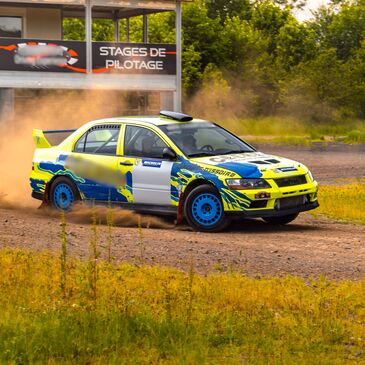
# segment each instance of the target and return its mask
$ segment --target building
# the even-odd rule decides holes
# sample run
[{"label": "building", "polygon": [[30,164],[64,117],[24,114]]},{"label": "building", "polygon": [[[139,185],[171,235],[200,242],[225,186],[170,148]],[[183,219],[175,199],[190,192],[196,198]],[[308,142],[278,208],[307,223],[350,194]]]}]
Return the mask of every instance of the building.
[{"label": "building", "polygon": [[[144,95],[153,94],[155,101],[157,96],[160,109],[173,109],[177,111],[181,110],[181,0],[173,0],[28,0],[6,1],[0,0],[0,118],[10,115],[14,107],[14,91],[19,90],[63,89],[82,90],[94,88],[106,90],[115,90],[140,93]],[[148,25],[148,18],[150,14],[167,11],[176,12],[176,42],[172,44],[149,44]],[[92,42],[92,23],[93,19],[113,19],[115,29],[114,42]],[[85,18],[85,41],[67,41],[63,39],[63,18]],[[129,18],[143,15],[143,43],[129,43]],[[125,30],[127,42],[121,43],[118,36]],[[120,29],[121,19],[124,19],[125,29]]]}]

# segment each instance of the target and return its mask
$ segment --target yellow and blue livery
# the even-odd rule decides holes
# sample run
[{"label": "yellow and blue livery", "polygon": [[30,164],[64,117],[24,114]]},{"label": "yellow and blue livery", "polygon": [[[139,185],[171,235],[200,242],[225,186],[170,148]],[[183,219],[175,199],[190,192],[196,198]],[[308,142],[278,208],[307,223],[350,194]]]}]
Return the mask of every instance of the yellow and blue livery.
[{"label": "yellow and blue livery", "polygon": [[[36,144],[30,181],[33,197],[53,206],[58,209],[70,210],[78,200],[100,203],[111,203],[143,212],[176,216],[178,223],[184,218],[193,229],[212,232],[222,230],[232,218],[261,218],[270,223],[285,224],[294,220],[300,212],[307,211],[318,207],[317,195],[318,185],[308,168],[301,163],[280,157],[268,155],[257,151],[250,145],[218,125],[204,120],[196,119],[184,114],[165,111],[154,117],[124,117],[93,121],[76,130],[47,131],[33,130],[33,136]],[[52,137],[59,140],[52,143]]]}]

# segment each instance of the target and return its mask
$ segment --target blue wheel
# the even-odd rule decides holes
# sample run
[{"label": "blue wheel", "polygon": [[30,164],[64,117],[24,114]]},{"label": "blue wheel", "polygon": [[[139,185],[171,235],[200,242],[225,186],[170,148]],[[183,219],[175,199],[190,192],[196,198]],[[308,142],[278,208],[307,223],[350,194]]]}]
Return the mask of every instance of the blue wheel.
[{"label": "blue wheel", "polygon": [[78,199],[78,194],[76,189],[73,183],[67,178],[61,177],[54,181],[51,187],[50,194],[50,200],[52,204],[56,209],[68,211],[72,209],[75,203]]},{"label": "blue wheel", "polygon": [[225,228],[227,224],[227,220],[225,217],[223,205],[221,200],[215,188],[209,185],[202,185],[192,190],[186,199],[184,213],[189,225],[193,228],[201,231],[212,232],[219,231]]},{"label": "blue wheel", "polygon": [[218,197],[210,193],[202,193],[195,197],[192,203],[192,214],[194,218],[200,225],[209,227],[217,223],[220,219],[222,215],[223,207],[222,209],[222,204]]}]

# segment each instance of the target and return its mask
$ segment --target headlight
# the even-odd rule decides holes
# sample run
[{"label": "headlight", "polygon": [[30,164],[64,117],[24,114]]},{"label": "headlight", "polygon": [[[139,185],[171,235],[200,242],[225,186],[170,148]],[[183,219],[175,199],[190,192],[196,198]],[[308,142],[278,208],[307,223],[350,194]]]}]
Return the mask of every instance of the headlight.
[{"label": "headlight", "polygon": [[314,178],[310,170],[309,169],[307,173],[309,177],[312,182],[314,181]]},{"label": "headlight", "polygon": [[227,179],[226,182],[230,189],[235,190],[257,189],[270,188],[272,187],[267,183],[267,181],[263,179]]}]

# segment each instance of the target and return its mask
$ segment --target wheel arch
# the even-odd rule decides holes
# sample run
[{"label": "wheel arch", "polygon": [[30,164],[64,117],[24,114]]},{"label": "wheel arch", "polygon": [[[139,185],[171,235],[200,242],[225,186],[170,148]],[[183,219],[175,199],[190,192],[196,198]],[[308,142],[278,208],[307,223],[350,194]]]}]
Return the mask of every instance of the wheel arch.
[{"label": "wheel arch", "polygon": [[220,196],[218,189],[217,190],[215,186],[211,181],[201,178],[197,178],[190,182],[185,188],[183,192],[180,197],[178,208],[177,218],[177,222],[180,223],[184,217],[184,207],[187,196],[189,195],[191,191],[195,189],[196,187],[204,185],[208,185],[214,187],[219,195]]},{"label": "wheel arch", "polygon": [[70,182],[75,188],[78,194],[78,198],[81,199],[81,194],[77,185],[73,179],[69,176],[65,175],[54,175],[51,180],[48,182],[45,197],[47,202],[51,201],[50,200],[50,196],[51,188],[55,181],[60,178],[64,178],[70,181]]},{"label": "wheel arch", "polygon": [[[222,230],[228,226],[230,221],[225,215],[224,206],[221,194],[213,182],[205,179],[198,179],[190,184],[189,185],[189,189],[186,189],[184,193],[184,199],[182,200],[183,216],[192,228],[200,231],[209,232],[217,232]],[[200,222],[196,218],[192,208],[192,204],[198,196],[203,196],[204,199],[213,199],[206,196],[208,195],[215,196],[215,204],[217,207],[215,213],[211,216],[205,217],[201,217],[203,220],[208,219],[204,222],[209,225],[204,227],[204,223]],[[218,205],[217,198],[221,203],[219,208]]]},{"label": "wheel arch", "polygon": [[183,193],[183,200],[187,199],[186,198],[192,190],[199,186],[204,185],[208,185],[214,187],[216,190],[218,194],[219,192],[215,185],[210,181],[205,179],[199,178],[190,182],[186,187]]}]

